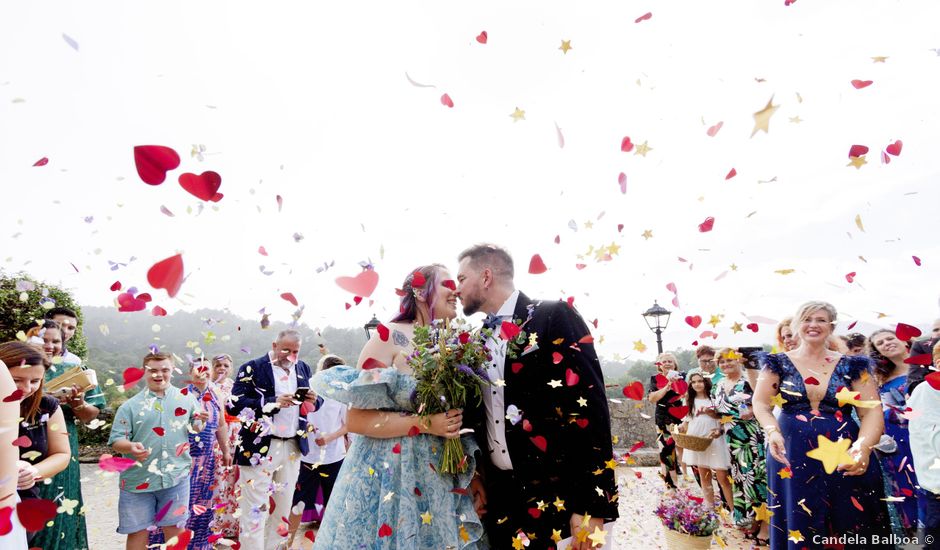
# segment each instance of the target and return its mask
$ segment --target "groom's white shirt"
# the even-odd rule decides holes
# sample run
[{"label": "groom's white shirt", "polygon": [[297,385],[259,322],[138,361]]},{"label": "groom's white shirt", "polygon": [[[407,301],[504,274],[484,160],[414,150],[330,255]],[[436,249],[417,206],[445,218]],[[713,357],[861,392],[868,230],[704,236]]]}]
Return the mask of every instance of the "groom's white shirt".
[{"label": "groom's white shirt", "polygon": [[[513,468],[508,451],[505,431],[506,411],[504,384],[494,384],[484,389],[483,399],[487,414],[487,436],[489,444],[491,462],[497,467],[503,470],[512,470]],[[502,381],[504,372],[507,342],[498,337],[498,328],[494,330],[494,337],[488,340],[487,346],[492,352],[493,361],[487,363],[487,375],[491,381]],[[515,310],[519,295],[519,291],[515,290],[497,312],[496,315],[511,320]]]}]

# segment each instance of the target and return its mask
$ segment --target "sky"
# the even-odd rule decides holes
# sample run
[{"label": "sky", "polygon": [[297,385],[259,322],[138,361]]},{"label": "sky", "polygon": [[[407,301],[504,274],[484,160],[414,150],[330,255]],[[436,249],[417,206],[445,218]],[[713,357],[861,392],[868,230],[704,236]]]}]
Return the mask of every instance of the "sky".
[{"label": "sky", "polygon": [[[261,309],[284,321],[297,309],[279,296],[290,291],[305,308],[301,320],[312,326],[362,326],[373,313],[385,321],[398,310],[394,290],[415,266],[441,261],[456,272],[458,252],[477,241],[505,245],[516,259],[516,285],[532,297],[573,300],[586,320],[597,320],[598,352],[608,357],[651,358],[656,342],[640,315],[656,300],[674,312],[663,338],[667,348],[702,342],[743,346],[772,341],[773,324],[808,299],[827,299],[840,310],[839,333],[855,320],[865,327],[915,324],[926,330],[938,313],[937,164],[940,4],[927,1],[733,1],[713,3],[684,0],[666,3],[638,2],[355,2],[135,2],[7,4],[0,19],[0,181],[6,206],[0,220],[0,268],[63,285],[89,306],[114,304],[113,282],[149,293],[168,312],[219,307],[259,321]],[[183,162],[158,186],[145,185],[134,168],[134,146],[161,145],[177,150]],[[187,278],[175,299],[146,283],[150,265],[181,252]],[[218,172],[223,199],[205,203],[179,186],[180,174]],[[369,260],[380,277],[374,294],[357,306],[335,277],[355,276]],[[754,115],[769,104],[777,107],[762,131]],[[848,163],[853,144],[870,148],[856,167]],[[541,255],[548,272],[527,273],[534,254]],[[758,332],[733,330],[756,321]],[[685,317],[704,318],[695,330]],[[698,227],[711,216],[711,231]]]}]

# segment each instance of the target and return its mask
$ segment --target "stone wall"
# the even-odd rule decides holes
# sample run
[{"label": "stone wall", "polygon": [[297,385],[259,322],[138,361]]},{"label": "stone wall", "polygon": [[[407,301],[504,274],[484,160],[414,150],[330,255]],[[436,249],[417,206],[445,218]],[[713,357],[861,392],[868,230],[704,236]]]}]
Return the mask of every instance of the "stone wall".
[{"label": "stone wall", "polygon": [[638,401],[624,399],[619,403],[609,402],[612,434],[616,441],[614,445],[615,453],[621,456],[636,443],[641,441],[645,444],[643,448],[633,453],[638,465],[649,466],[658,464],[658,456],[656,436],[656,429],[653,418],[655,405],[646,400]]}]

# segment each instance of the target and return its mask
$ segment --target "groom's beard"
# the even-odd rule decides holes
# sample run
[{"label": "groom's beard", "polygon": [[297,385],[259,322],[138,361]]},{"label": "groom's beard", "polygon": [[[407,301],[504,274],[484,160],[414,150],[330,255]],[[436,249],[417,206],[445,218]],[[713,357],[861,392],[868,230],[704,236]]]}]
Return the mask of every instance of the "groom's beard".
[{"label": "groom's beard", "polygon": [[461,305],[465,316],[471,316],[479,311],[483,304],[482,300],[477,299],[477,300],[462,298],[461,301]]}]

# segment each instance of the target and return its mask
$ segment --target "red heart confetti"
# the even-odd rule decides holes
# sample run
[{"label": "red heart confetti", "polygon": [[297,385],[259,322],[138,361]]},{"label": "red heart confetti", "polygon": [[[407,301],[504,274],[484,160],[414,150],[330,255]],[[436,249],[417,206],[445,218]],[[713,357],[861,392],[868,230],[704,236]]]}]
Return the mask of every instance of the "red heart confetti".
[{"label": "red heart confetti", "polygon": [[12,506],[8,506],[0,509],[0,537],[4,536],[8,534],[12,531],[12,523],[11,519],[14,509]]},{"label": "red heart confetti", "polygon": [[334,279],[339,287],[354,295],[367,297],[371,296],[377,285],[379,280],[379,275],[372,269],[365,269],[354,277],[341,276]]},{"label": "red heart confetti", "polygon": [[806,385],[818,385],[821,383],[814,377],[809,377],[804,380],[804,381]]},{"label": "red heart confetti", "polygon": [[33,444],[31,440],[28,436],[24,435],[13,440],[12,444],[18,447],[27,448]]},{"label": "red heart confetti", "polygon": [[589,419],[585,418],[579,418],[575,420],[575,422],[579,427],[583,429],[587,427],[589,423]]},{"label": "red heart confetti", "polygon": [[175,450],[175,454],[178,458],[179,457],[190,449],[190,445],[189,442],[185,442],[178,445],[177,446]]},{"label": "red heart confetti", "polygon": [[887,152],[882,151],[881,156],[881,160],[883,164],[889,164],[891,161],[891,159]]},{"label": "red heart confetti", "polygon": [[940,391],[940,372],[934,372],[929,374],[925,377],[925,381],[935,390]]},{"label": "red heart confetti", "polygon": [[157,435],[163,437],[165,434],[165,429],[162,427],[159,426],[152,428],[153,432]]},{"label": "red heart confetti", "polygon": [[713,228],[715,221],[714,217],[708,217],[698,226],[699,232],[705,233],[706,232],[710,232]]},{"label": "red heart confetti", "polygon": [[299,305],[297,300],[293,294],[289,292],[281,293],[280,297],[295,306],[295,307]]},{"label": "red heart confetti", "polygon": [[178,179],[180,186],[185,190],[194,196],[204,201],[217,202],[223,198],[223,194],[217,192],[222,182],[220,175],[213,171],[207,171],[198,175],[191,173],[185,173],[180,175]]},{"label": "red heart confetti", "polygon": [[142,300],[130,293],[126,292],[118,295],[117,299],[119,312],[131,312],[146,310],[146,300]]},{"label": "red heart confetti", "polygon": [[33,532],[41,530],[45,527],[47,522],[55,517],[57,513],[57,504],[51,500],[43,499],[28,499],[21,502],[16,505],[16,512],[21,524],[29,531]]},{"label": "red heart confetti", "polygon": [[851,331],[856,325],[858,321],[853,321],[847,328],[848,331]]},{"label": "red heart confetti", "polygon": [[547,441],[544,436],[538,436],[530,437],[530,441],[539,449],[543,452],[545,452],[547,448]]},{"label": "red heart confetti", "polygon": [[530,516],[534,519],[538,519],[541,515],[541,510],[537,507],[532,507],[527,510]]},{"label": "red heart confetti", "polygon": [[179,290],[183,282],[183,272],[184,268],[181,254],[177,254],[156,263],[147,271],[147,279],[149,284],[154,288],[165,288],[170,298],[175,297]]},{"label": "red heart confetti", "polygon": [[864,511],[864,508],[854,496],[851,496],[850,498],[854,507],[860,511]]},{"label": "red heart confetti", "polygon": [[898,156],[900,155],[903,144],[901,140],[898,140],[891,144],[886,147],[886,152],[893,156]]},{"label": "red heart confetti", "polygon": [[689,410],[689,406],[677,406],[675,407],[670,407],[668,410],[669,414],[675,418],[682,419],[688,414]]},{"label": "red heart confetti", "polygon": [[3,398],[2,401],[7,403],[12,402],[20,401],[23,397],[24,393],[22,390],[17,388],[17,389],[13,391],[10,395]]},{"label": "red heart confetti", "polygon": [[145,482],[135,487],[136,490],[141,491],[145,490],[145,489],[149,488],[149,482]]},{"label": "red heart confetti", "polygon": [[481,44],[486,44],[488,40],[488,35],[487,31],[483,30],[476,38],[476,41]]},{"label": "red heart confetti", "polygon": [[904,361],[904,363],[916,365],[929,366],[933,364],[932,357],[932,353],[927,353],[923,354],[920,354],[908,357]]},{"label": "red heart confetti", "polygon": [[390,334],[389,328],[382,324],[380,324],[376,327],[376,331],[380,338],[383,342],[387,342]]},{"label": "red heart confetti", "polygon": [[627,190],[627,177],[625,173],[621,172],[618,177],[618,181],[620,188],[622,194],[626,194]]},{"label": "red heart confetti", "polygon": [[870,80],[861,80],[855,79],[851,81],[852,86],[857,89],[862,89],[867,87],[874,83]]},{"label": "red heart confetti", "polygon": [[412,288],[418,288],[423,287],[426,283],[426,279],[424,275],[419,271],[414,271],[412,279]]},{"label": "red heart confetti", "polygon": [[533,428],[532,424],[531,423],[528,419],[523,419],[522,423],[522,427],[524,431],[528,432],[532,432]]},{"label": "red heart confetti", "polygon": [[725,177],[726,181],[736,176],[737,174],[736,169],[732,168]]},{"label": "red heart confetti", "polygon": [[280,194],[276,195],[276,201],[278,208],[278,210],[279,214],[282,210],[283,204],[283,198]]},{"label": "red heart confetti", "polygon": [[547,268],[539,254],[535,254],[531,258],[528,271],[531,274],[539,274],[547,272]]},{"label": "red heart confetti", "polygon": [[164,182],[168,171],[175,169],[180,165],[180,157],[173,149],[163,146],[147,145],[134,147],[134,156],[137,172],[142,181],[150,185],[158,185]]},{"label": "red heart confetti", "polygon": [[188,414],[187,410],[181,407],[177,407],[174,411],[174,415],[178,417],[181,416]]},{"label": "red heart confetti", "polygon": [[454,107],[454,104],[450,96],[446,93],[441,96],[440,100],[442,104],[443,105],[447,107],[452,108]]},{"label": "red heart confetti", "polygon": [[662,389],[669,385],[669,380],[665,376],[661,374],[657,374],[655,377],[655,381],[658,389]]},{"label": "red heart confetti", "polygon": [[523,363],[519,362],[515,362],[511,364],[511,369],[514,374],[517,374],[523,367]]},{"label": "red heart confetti", "polygon": [[570,368],[566,369],[566,386],[572,386],[577,385],[579,381],[579,375]]},{"label": "red heart confetti", "polygon": [[123,388],[126,390],[135,385],[144,375],[144,370],[136,367],[129,367],[123,371],[122,375],[123,379]]},{"label": "red heart confetti", "polygon": [[120,281],[116,281],[111,285],[110,290],[113,291],[117,291],[121,289],[122,285]]},{"label": "red heart confetti", "polygon": [[755,333],[757,333],[759,329],[759,327],[757,323],[750,323],[746,325],[746,328],[750,330]]},{"label": "red heart confetti", "polygon": [[[193,534],[193,530],[186,529],[167,543],[166,550],[186,550],[192,538]],[[171,544],[170,543],[175,539],[175,543]]]},{"label": "red heart confetti", "polygon": [[631,140],[631,139],[628,135],[622,139],[621,146],[621,152],[629,152],[634,149],[634,145]]},{"label": "red heart confetti", "polygon": [[138,295],[137,294],[137,299],[142,301],[146,303],[152,301],[152,296],[148,293],[142,293]]},{"label": "red heart confetti", "polygon": [[420,429],[416,426],[412,426],[409,430],[407,435],[409,436],[407,437],[414,437],[420,434]]},{"label": "red heart confetti", "polygon": [[856,272],[853,271],[845,275],[845,278],[849,284],[854,282],[854,277],[856,276]]},{"label": "red heart confetti", "polygon": [[578,342],[580,344],[589,344],[594,342],[594,339],[592,335],[588,334],[579,339]]},{"label": "red heart confetti", "polygon": [[684,321],[693,328],[697,328],[701,325],[702,320],[701,316],[695,315],[697,316],[687,316]]},{"label": "red heart confetti", "polygon": [[456,292],[457,289],[455,281],[451,280],[452,279],[447,279],[442,282],[441,285],[451,290]]},{"label": "red heart confetti", "polygon": [[259,246],[258,251],[259,254],[264,256],[268,256],[268,254],[264,246]]},{"label": "red heart confetti", "polygon": [[167,311],[162,307],[157,305],[158,306],[154,306],[150,313],[154,316],[165,316],[167,315]]},{"label": "red heart confetti", "polygon": [[122,472],[132,467],[137,463],[133,458],[115,457],[109,454],[102,454],[99,460],[99,469],[109,472]]},{"label": "red heart confetti", "polygon": [[709,137],[714,137],[722,127],[724,123],[720,121],[714,125],[708,128],[707,132],[706,132]]},{"label": "red heart confetti", "polygon": [[39,167],[44,166],[48,164],[49,160],[47,157],[43,157],[38,160],[31,166],[35,167]]},{"label": "red heart confetti", "polygon": [[168,502],[158,510],[154,518],[154,523],[160,522],[168,513],[174,501],[172,499]]},{"label": "red heart confetti", "polygon": [[383,523],[378,531],[378,535],[380,538],[387,537],[391,536],[393,531],[391,527],[387,523]]},{"label": "red heart confetti", "polygon": [[635,23],[639,23],[645,20],[647,20],[651,19],[652,15],[652,13],[651,12],[647,12],[647,13],[639,17],[635,20]]},{"label": "red heart confetti", "polygon": [[392,451],[395,454],[400,454],[401,452],[401,444],[399,443],[397,443],[393,446]]},{"label": "red heart confetti", "polygon": [[644,387],[642,383],[638,381],[634,381],[634,382],[628,385],[624,386],[623,391],[623,395],[628,398],[633,400],[642,401],[644,397]]},{"label": "red heart confetti", "polygon": [[521,332],[521,328],[517,325],[509,321],[503,321],[500,327],[500,337],[505,340],[512,340]]},{"label": "red heart confetti", "polygon": [[849,153],[849,158],[858,157],[863,156],[869,152],[869,147],[862,145],[856,145],[851,146]]},{"label": "red heart confetti", "polygon": [[913,262],[914,260],[915,265],[920,266],[922,265],[922,263],[921,259],[917,256],[912,256]]},{"label": "red heart confetti", "polygon": [[382,362],[374,358],[370,357],[363,362],[362,369],[367,370],[375,369],[386,368],[386,365]]},{"label": "red heart confetti", "polygon": [[561,353],[557,352],[553,352],[552,355],[553,364],[558,364],[562,362],[563,361],[563,357]]},{"label": "red heart confetti", "polygon": [[896,335],[900,340],[905,341],[921,336],[922,332],[916,327],[903,323],[898,323],[895,331]]}]

